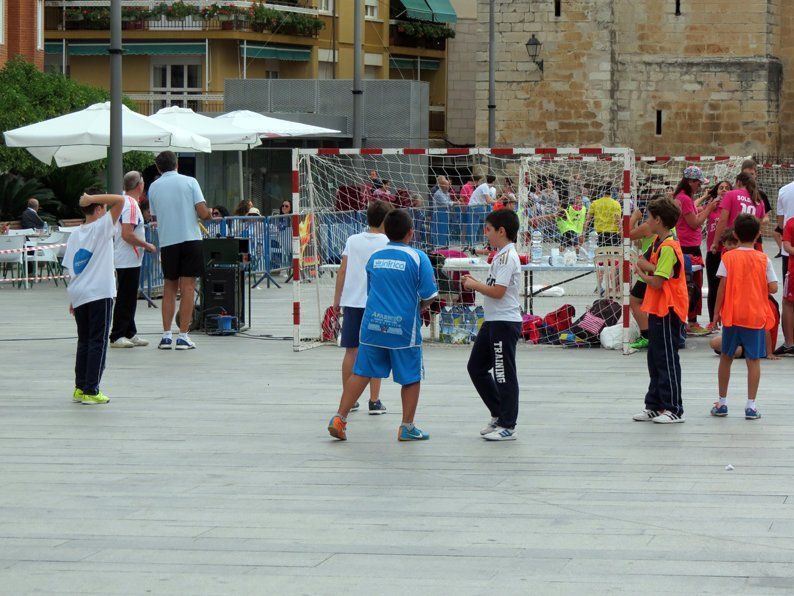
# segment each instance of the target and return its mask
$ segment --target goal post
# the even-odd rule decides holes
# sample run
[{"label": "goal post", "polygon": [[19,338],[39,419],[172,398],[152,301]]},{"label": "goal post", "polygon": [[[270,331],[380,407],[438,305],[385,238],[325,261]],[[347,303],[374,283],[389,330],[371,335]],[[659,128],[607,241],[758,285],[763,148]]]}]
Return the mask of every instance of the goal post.
[{"label": "goal post", "polygon": [[[618,316],[628,326],[628,294],[632,268],[625,266],[629,246],[623,239],[631,211],[635,162],[633,151],[623,148],[499,148],[391,149],[370,148],[364,149],[293,149],[293,304],[294,350],[298,350],[328,342],[331,336],[322,329],[327,309],[332,305],[335,276],[347,236],[366,229],[365,209],[369,200],[386,197],[397,206],[410,209],[415,221],[415,245],[425,251],[469,255],[471,248],[483,247],[482,225],[490,207],[435,207],[430,192],[444,177],[451,186],[451,198],[455,202],[470,179],[495,175],[495,197],[503,203],[515,196],[522,226],[518,245],[521,253],[529,254],[530,223],[544,231],[543,255],[547,264],[559,265],[555,272],[551,266],[523,275],[532,279],[525,291],[524,301],[541,316],[571,302],[578,318],[599,295],[593,275],[586,277],[587,259],[579,257],[578,269],[585,275],[567,275],[576,281],[566,281],[561,259],[559,224],[551,217],[535,217],[555,214],[535,212],[530,204],[533,184],[550,181],[557,186],[561,207],[575,203],[577,184],[594,194],[608,195],[620,204],[613,260],[616,284],[608,293],[621,307]],[[582,248],[579,236],[575,243],[577,254]],[[481,270],[472,274],[485,276]]]}]

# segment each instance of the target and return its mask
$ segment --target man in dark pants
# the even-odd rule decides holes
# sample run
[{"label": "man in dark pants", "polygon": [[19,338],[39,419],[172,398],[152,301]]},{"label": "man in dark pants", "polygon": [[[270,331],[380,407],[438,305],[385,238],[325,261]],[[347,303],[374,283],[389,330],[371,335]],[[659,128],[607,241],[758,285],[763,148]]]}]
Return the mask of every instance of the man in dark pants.
[{"label": "man in dark pants", "polygon": [[144,184],[142,175],[136,171],[131,171],[124,176],[125,201],[121,215],[116,225],[114,237],[114,260],[117,282],[117,296],[113,316],[113,325],[110,336],[111,348],[129,348],[148,345],[148,341],[138,337],[134,319],[137,303],[141,264],[144,251],[155,252],[157,248],[145,240],[144,220],[138,202],[143,192]]}]

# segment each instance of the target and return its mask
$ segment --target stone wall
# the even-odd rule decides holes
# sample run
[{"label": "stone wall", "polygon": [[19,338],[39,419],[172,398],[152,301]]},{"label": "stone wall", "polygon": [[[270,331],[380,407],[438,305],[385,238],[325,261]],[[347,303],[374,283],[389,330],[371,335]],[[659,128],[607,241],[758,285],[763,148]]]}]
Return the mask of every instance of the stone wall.
[{"label": "stone wall", "polygon": [[[565,0],[560,18],[554,15],[554,2],[547,0],[525,3],[497,0],[497,144],[520,146],[626,145],[641,153],[731,154],[772,153],[794,150],[794,84],[784,75],[794,67],[794,11],[783,9],[783,0],[681,0],[681,15],[676,15],[674,0]],[[477,87],[477,143],[487,143],[487,111],[488,67],[487,44],[488,0],[479,0],[480,45]],[[543,74],[529,59],[524,45],[533,32],[542,43]],[[657,110],[661,112],[661,135],[656,131]]]},{"label": "stone wall", "polygon": [[452,143],[458,145],[473,145],[475,141],[475,120],[477,108],[475,94],[475,86],[478,65],[475,60],[480,43],[478,37],[478,24],[476,19],[459,18],[455,26],[456,37],[448,42],[447,55],[447,77],[446,129],[447,139]]}]

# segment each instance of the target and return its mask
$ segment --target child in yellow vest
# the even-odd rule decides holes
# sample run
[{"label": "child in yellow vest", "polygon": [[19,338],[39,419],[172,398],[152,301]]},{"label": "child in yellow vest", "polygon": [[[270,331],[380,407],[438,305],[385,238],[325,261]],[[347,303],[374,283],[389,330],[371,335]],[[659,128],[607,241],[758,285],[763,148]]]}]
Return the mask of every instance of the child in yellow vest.
[{"label": "child in yellow vest", "polygon": [[648,225],[650,233],[658,236],[651,247],[650,260],[642,256],[637,263],[637,274],[647,285],[641,309],[648,314],[648,363],[650,382],[643,411],[633,417],[634,421],[651,421],[664,424],[685,422],[681,391],[681,370],[678,348],[683,322],[687,318],[688,300],[683,255],[678,241],[674,239],[671,231],[680,216],[680,207],[673,201],[665,198],[652,201],[648,206]]}]

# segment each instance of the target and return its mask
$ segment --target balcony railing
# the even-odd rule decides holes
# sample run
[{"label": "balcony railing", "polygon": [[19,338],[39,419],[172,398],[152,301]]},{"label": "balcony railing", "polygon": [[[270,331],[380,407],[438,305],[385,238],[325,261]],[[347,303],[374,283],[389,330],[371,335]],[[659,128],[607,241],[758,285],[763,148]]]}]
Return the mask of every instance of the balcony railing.
[{"label": "balcony railing", "polygon": [[[208,8],[211,3],[207,0],[197,0],[183,3],[190,7],[191,14],[175,13],[164,14],[159,7],[160,3],[149,0],[123,0],[122,27],[127,30],[142,30],[165,31],[184,30],[211,31],[230,30],[264,32],[311,37],[316,36],[325,24],[318,16],[319,10],[312,5],[313,0],[298,0],[286,3],[256,3],[258,13],[252,18],[246,10],[252,6],[251,2],[225,2],[224,6],[229,4],[240,5],[241,11],[236,14],[201,13],[202,9]],[[48,0],[45,28],[49,30],[110,30],[109,0]]]},{"label": "balcony railing", "polygon": [[144,92],[125,92],[124,95],[136,103],[136,111],[147,116],[156,113],[160,108],[171,106],[188,107],[196,112],[211,113],[219,113],[224,111],[224,94],[198,94],[175,92],[160,93]]}]

